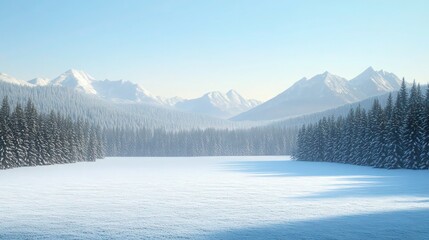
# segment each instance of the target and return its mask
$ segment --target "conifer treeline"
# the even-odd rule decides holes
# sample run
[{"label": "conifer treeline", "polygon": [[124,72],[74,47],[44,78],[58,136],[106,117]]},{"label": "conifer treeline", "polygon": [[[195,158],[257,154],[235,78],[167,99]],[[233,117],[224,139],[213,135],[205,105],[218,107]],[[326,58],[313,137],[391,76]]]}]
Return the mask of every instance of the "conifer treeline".
[{"label": "conifer treeline", "polygon": [[53,112],[47,115],[38,112],[30,99],[24,108],[18,102],[12,112],[7,96],[5,97],[0,108],[0,169],[7,169],[16,167],[70,163],[82,161],[94,161],[105,156],[205,156],[228,155],[277,155],[290,153],[296,141],[296,129],[291,129],[276,127],[268,127],[237,130],[221,130],[211,129],[201,130],[167,131],[163,129],[131,128],[122,128],[102,129],[97,126],[81,121],[74,121],[57,113]]},{"label": "conifer treeline", "polygon": [[4,97],[0,111],[0,169],[5,169],[24,166],[49,165],[50,164],[69,163],[81,161],[93,161],[104,156],[104,146],[101,132],[99,128],[80,121],[74,122],[69,118],[66,118],[52,111],[49,115],[39,114],[30,99],[24,108],[18,103],[12,112],[7,97]]},{"label": "conifer treeline", "polygon": [[429,86],[424,97],[419,85],[414,84],[408,93],[404,80],[395,100],[389,96],[386,106],[382,108],[378,100],[374,100],[373,106],[368,112],[359,107],[352,109],[346,117],[330,118],[323,118],[317,123],[304,126],[298,131],[297,148],[293,157],[298,160],[337,162],[386,168],[429,169]]},{"label": "conifer treeline", "polygon": [[105,131],[106,147],[106,156],[203,156],[236,155],[283,155],[290,154],[295,145],[296,141],[297,129],[293,128],[267,127],[260,127],[251,129],[219,130],[215,129],[193,130],[170,132],[160,129],[153,130],[147,129],[113,129]]}]

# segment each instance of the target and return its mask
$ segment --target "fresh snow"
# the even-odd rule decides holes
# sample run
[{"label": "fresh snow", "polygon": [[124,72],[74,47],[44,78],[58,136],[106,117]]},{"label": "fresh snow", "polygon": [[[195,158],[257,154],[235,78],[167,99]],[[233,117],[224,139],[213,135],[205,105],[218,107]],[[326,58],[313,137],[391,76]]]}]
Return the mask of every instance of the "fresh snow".
[{"label": "fresh snow", "polygon": [[290,161],[287,156],[268,157],[254,157],[108,158],[97,162],[22,168],[0,171],[0,239],[427,239],[429,235],[429,171],[375,169],[358,166],[330,163],[304,162]]}]

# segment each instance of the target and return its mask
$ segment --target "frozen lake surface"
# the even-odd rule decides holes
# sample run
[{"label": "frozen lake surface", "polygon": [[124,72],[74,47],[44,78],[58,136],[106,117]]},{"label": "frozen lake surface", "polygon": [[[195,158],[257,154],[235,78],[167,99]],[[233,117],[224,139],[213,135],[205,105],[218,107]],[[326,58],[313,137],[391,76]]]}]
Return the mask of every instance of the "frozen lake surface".
[{"label": "frozen lake surface", "polygon": [[429,171],[389,170],[331,163],[300,162],[290,161],[288,157],[207,157],[185,158],[109,158],[92,163],[83,163],[14,169],[0,172],[0,239],[429,239]]}]

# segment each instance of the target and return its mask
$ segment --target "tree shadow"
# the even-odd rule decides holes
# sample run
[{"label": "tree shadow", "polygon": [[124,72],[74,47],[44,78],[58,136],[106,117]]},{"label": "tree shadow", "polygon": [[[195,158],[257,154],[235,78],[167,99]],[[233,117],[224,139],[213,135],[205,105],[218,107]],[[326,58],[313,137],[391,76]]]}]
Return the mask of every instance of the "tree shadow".
[{"label": "tree shadow", "polygon": [[[336,163],[320,162],[310,162],[286,160],[284,161],[232,161],[224,163],[224,167],[229,171],[235,171],[263,177],[310,177],[310,182],[312,177],[334,177],[337,181],[333,182],[330,190],[324,191],[301,197],[299,198],[328,198],[369,196],[373,197],[384,196],[401,196],[429,197],[429,188],[427,184],[429,181],[429,171],[405,170],[406,169],[394,170],[380,169],[369,167]],[[317,182],[317,178],[313,179]]]},{"label": "tree shadow", "polygon": [[308,239],[320,240],[331,239],[333,240],[338,239],[358,240],[365,239],[406,239],[410,240],[417,239],[429,239],[429,209],[422,209],[420,210],[407,210],[391,212],[384,212],[368,214],[335,217],[294,222],[290,222],[253,227],[247,227],[216,232],[204,236],[196,237],[196,239]]}]

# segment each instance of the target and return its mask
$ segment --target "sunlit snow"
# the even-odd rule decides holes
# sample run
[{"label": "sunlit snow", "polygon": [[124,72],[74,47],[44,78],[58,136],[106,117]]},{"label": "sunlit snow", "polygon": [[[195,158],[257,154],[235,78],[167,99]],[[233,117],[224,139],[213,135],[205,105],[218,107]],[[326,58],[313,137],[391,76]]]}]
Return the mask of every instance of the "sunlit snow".
[{"label": "sunlit snow", "polygon": [[199,239],[424,239],[429,237],[429,171],[397,170],[378,169],[340,164],[290,161],[288,157],[197,157],[193,158],[109,158],[92,163],[83,163],[23,168],[0,171],[0,239]]}]

